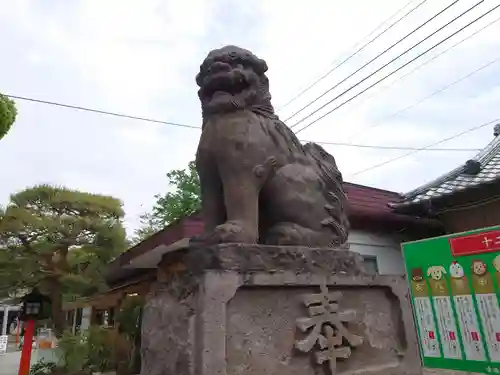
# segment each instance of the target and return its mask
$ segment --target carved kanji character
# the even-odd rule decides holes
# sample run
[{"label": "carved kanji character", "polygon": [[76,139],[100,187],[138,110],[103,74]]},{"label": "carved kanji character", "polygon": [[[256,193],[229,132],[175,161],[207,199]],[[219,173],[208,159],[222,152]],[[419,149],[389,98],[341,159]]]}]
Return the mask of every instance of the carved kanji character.
[{"label": "carved kanji character", "polygon": [[[319,365],[329,361],[329,367],[332,375],[336,374],[336,359],[339,358],[347,359],[351,354],[351,347],[355,347],[363,344],[363,338],[349,332],[344,323],[353,321],[355,317],[354,312],[339,312],[338,300],[342,297],[342,293],[338,292],[334,292],[330,293],[325,285],[321,285],[321,293],[308,295],[304,296],[304,303],[308,309],[309,317],[305,317],[297,319],[297,326],[303,332],[309,332],[305,339],[297,341],[295,345],[297,349],[303,352],[309,352],[317,343],[319,350],[315,353],[316,361]],[[350,346],[342,346],[344,338]]]}]

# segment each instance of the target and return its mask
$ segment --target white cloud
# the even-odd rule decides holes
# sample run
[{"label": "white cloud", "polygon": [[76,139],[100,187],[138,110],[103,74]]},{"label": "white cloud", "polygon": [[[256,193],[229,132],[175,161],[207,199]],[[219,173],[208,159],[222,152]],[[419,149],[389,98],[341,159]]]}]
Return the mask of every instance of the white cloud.
[{"label": "white cloud", "polygon": [[[230,43],[251,49],[268,62],[273,103],[278,108],[352,51],[352,47],[405,3],[397,0],[306,1],[264,0],[249,2],[232,2],[224,0],[142,0],[81,0],[72,2],[17,0],[0,9],[0,33],[9,44],[2,47],[10,52],[0,60],[1,71],[13,73],[0,75],[1,91],[174,122],[200,125],[200,112],[194,79],[198,67],[208,50]],[[5,168],[0,189],[0,199],[5,202],[9,193],[35,183],[51,182],[85,190],[115,195],[124,201],[129,229],[136,226],[138,215],[151,204],[153,195],[168,188],[165,173],[170,169],[183,167],[193,158],[199,135],[197,130],[111,117],[52,107],[19,102],[19,118],[11,133],[0,142],[0,159],[14,161]],[[400,76],[412,70],[413,64],[301,133],[299,138],[309,140],[418,147],[429,144],[500,115],[495,112],[498,101],[500,65],[494,65],[441,93],[401,113],[394,114],[497,57],[500,40],[499,22],[401,80]],[[439,152],[417,153],[355,177],[355,172],[407,153],[403,151],[324,146],[336,157],[344,175],[355,182],[401,191],[412,189],[465,161],[473,152],[453,153]],[[427,2],[407,18],[296,101],[278,113],[285,119],[448,4],[449,2]],[[291,125],[406,49],[475,2],[462,1],[404,42],[287,123]],[[391,65],[304,122],[299,128],[364,89],[390,71],[493,6],[490,0],[398,62]],[[493,134],[491,127],[448,142],[441,147],[484,147]],[[420,61],[429,59],[499,16],[497,11],[438,48]]]},{"label": "white cloud", "polygon": [[[412,69],[497,18],[498,12],[490,15],[440,46],[417,62],[410,65],[360,97],[340,108],[300,133],[300,137],[310,140],[388,145],[423,146],[494,117],[493,109],[483,105],[472,106],[470,83],[496,70],[494,65],[459,84],[405,111],[399,112],[496,57],[494,46],[498,46],[498,23],[476,35],[402,80],[390,85]],[[355,1],[342,3],[320,0],[306,3],[296,2],[289,6],[283,1],[265,1],[264,22],[261,40],[270,68],[271,85],[276,103],[284,103],[335,65],[334,61],[348,56],[352,45],[361,40],[374,28],[402,6],[402,2],[390,1],[379,2]],[[450,2],[428,2],[351,60],[279,113],[285,119],[344,78],[417,26],[448,5]],[[287,122],[292,125],[342,92],[474,4],[466,1],[457,4],[366,68]],[[298,125],[296,131],[377,81],[388,73],[468,23],[495,5],[490,2],[475,9],[395,63],[378,73]],[[360,175],[352,178],[356,181],[375,184],[380,187],[391,188],[404,186],[394,176],[394,170],[408,170],[410,164],[422,183],[434,176],[429,176],[424,166],[419,164],[420,153],[386,165],[366,174],[369,178]],[[349,176],[358,171],[394,157],[395,152],[404,155],[404,151],[378,151],[326,146],[336,156],[345,175]],[[455,147],[468,147],[477,134],[472,134],[454,142]],[[441,153],[432,153],[438,164],[446,157]],[[482,147],[487,143],[482,136],[474,144]],[[454,163],[462,163],[460,154],[454,154]],[[478,86],[480,98],[487,94]],[[442,147],[452,147],[450,142]],[[281,34],[276,30],[287,30]],[[452,97],[459,91],[459,97]],[[408,9],[419,2],[415,1]]]}]

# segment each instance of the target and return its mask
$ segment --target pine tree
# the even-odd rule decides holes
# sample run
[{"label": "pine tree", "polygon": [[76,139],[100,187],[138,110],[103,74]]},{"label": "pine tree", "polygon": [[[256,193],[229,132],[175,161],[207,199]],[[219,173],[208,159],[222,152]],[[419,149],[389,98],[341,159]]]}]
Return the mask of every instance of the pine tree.
[{"label": "pine tree", "polygon": [[45,185],[38,185],[12,195],[7,206],[0,210],[0,290],[4,294],[22,289],[28,289],[36,286],[52,299],[52,319],[56,333],[61,333],[64,327],[64,316],[62,310],[63,298],[92,294],[105,289],[104,274],[105,265],[125,249],[125,231],[122,224],[124,214],[120,200],[116,198]]}]

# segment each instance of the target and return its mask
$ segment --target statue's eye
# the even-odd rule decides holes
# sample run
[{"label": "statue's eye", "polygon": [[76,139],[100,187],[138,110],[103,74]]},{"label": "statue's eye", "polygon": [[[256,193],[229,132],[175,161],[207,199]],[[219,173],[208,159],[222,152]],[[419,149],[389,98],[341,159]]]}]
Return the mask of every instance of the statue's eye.
[{"label": "statue's eye", "polygon": [[206,72],[208,72],[210,68],[210,67],[213,63],[214,62],[213,59],[206,59],[200,67],[201,71]]},{"label": "statue's eye", "polygon": [[230,52],[227,56],[227,62],[233,65],[236,64],[243,65],[241,66],[246,66],[248,65],[248,61],[243,57],[239,54],[235,52]]}]

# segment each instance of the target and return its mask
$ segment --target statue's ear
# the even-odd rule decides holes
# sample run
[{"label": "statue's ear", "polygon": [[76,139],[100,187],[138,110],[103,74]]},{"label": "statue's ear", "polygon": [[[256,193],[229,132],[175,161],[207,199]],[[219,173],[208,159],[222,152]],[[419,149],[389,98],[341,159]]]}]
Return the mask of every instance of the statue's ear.
[{"label": "statue's ear", "polygon": [[196,77],[196,82],[199,87],[201,87],[202,83],[202,79],[201,72],[197,74]]},{"label": "statue's ear", "polygon": [[267,73],[268,67],[266,61],[262,59],[256,58],[254,61],[254,71],[259,75],[263,75],[266,71]]},{"label": "statue's ear", "polygon": [[261,59],[260,60],[262,65],[262,69],[263,69],[262,73],[264,73],[268,71],[268,67],[266,61]]}]

